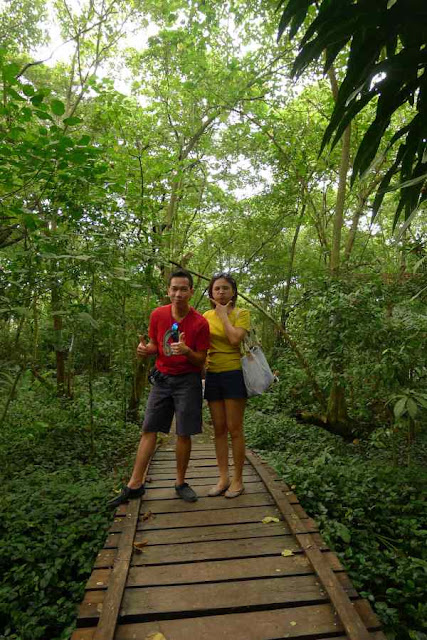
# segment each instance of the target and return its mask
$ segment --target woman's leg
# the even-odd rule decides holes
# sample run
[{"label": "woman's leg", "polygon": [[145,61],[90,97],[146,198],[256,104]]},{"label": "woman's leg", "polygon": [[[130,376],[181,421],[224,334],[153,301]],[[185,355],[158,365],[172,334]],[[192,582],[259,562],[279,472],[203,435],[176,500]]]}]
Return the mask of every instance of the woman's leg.
[{"label": "woman's leg", "polygon": [[215,444],[216,454],[220,477],[216,489],[221,490],[227,488],[229,483],[228,464],[228,433],[224,400],[208,401],[215,435]]},{"label": "woman's leg", "polygon": [[225,413],[227,429],[230,433],[231,437],[234,466],[234,472],[229,491],[238,491],[242,489],[243,485],[242,475],[245,456],[245,444],[243,428],[243,421],[246,399],[241,398],[224,400],[225,408]]}]

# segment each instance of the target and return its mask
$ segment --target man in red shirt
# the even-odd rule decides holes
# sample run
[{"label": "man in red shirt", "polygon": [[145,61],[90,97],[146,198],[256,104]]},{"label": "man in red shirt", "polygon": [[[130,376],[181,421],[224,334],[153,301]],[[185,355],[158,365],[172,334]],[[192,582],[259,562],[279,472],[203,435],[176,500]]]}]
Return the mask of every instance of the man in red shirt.
[{"label": "man in red shirt", "polygon": [[201,432],[202,428],[202,399],[201,372],[210,343],[208,322],[189,303],[193,293],[193,280],[191,274],[183,269],[172,273],[169,279],[168,295],[171,301],[170,305],[156,308],[151,314],[149,328],[149,343],[145,343],[141,336],[137,350],[138,356],[144,358],[156,355],[155,369],[151,377],[153,384],[148,400],[143,425],[143,430],[131,478],[118,496],[109,503],[112,507],[145,494],[143,478],[150,459],[155,449],[157,432],[169,433],[174,413],[176,418],[176,451],[177,473],[175,488],[177,495],[186,501],[193,502],[197,500],[197,495],[185,481],[185,476],[191,452],[191,436]]}]

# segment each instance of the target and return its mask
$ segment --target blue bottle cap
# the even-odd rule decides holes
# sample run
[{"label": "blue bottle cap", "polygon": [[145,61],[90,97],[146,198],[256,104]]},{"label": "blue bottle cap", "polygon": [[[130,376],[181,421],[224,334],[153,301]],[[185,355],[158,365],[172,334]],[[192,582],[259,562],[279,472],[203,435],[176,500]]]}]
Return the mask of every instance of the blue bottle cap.
[{"label": "blue bottle cap", "polygon": [[177,331],[179,327],[178,328],[178,323],[173,323],[172,328],[173,331]]}]

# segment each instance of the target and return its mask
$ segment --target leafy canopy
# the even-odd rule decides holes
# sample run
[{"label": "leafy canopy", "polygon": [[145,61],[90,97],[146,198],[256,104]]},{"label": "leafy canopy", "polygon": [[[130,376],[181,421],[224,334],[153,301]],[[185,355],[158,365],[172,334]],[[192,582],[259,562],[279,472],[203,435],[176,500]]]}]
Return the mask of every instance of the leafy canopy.
[{"label": "leafy canopy", "polygon": [[[320,3],[316,0],[281,0],[279,6],[284,5],[279,27],[279,39],[287,28],[292,39],[307,21],[308,27],[301,41],[301,47],[293,66],[293,74],[299,76],[306,70],[309,64],[325,54],[324,73],[329,70],[340,53],[349,49],[345,76],[340,87],[336,103],[322,142],[322,149],[330,141],[335,145],[348,125],[370,101],[376,99],[376,112],[359,145],[354,162],[352,181],[369,169],[393,116],[405,103],[414,107],[410,116],[393,135],[388,148],[401,141],[394,160],[379,186],[373,207],[374,217],[377,213],[393,176],[400,171],[400,197],[394,220],[394,227],[403,211],[408,223],[427,195],[424,185],[427,177],[427,52],[427,3],[423,0],[324,0]],[[311,5],[319,6],[315,14]]]}]

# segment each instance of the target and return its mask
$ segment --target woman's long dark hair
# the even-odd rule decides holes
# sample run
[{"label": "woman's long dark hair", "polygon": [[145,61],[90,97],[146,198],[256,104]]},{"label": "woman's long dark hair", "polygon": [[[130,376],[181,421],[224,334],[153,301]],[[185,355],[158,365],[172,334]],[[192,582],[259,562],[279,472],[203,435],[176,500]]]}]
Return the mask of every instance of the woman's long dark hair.
[{"label": "woman's long dark hair", "polygon": [[[228,273],[221,273],[217,274],[214,274],[210,281],[208,288],[208,295],[211,300],[213,296],[213,287],[215,282],[219,279],[224,279],[233,287],[234,294],[231,300],[234,308],[238,295],[237,284],[234,278]],[[211,302],[212,309],[216,306]]]}]

